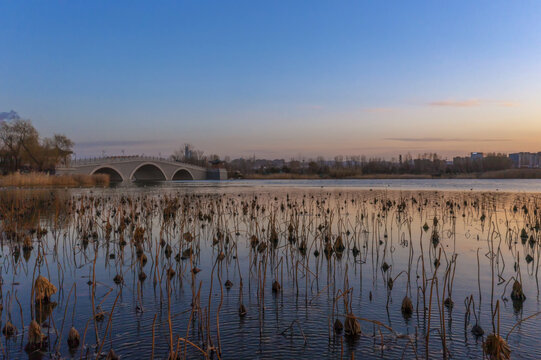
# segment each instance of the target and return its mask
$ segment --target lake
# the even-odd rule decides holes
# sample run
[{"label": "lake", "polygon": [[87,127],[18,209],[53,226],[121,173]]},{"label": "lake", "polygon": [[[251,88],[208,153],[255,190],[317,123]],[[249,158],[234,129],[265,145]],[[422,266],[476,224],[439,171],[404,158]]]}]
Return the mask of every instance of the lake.
[{"label": "lake", "polygon": [[[438,180],[205,181],[121,186],[105,189],[2,189],[0,211],[2,227],[2,354],[7,358],[95,358],[98,353],[112,357],[111,349],[122,358],[213,358],[217,359],[328,358],[482,358],[484,349],[491,352],[494,339],[515,358],[541,358],[537,329],[541,327],[538,272],[541,247],[539,241],[541,189],[540,180]],[[34,285],[40,275],[58,290],[39,299],[41,287]],[[29,345],[32,319],[47,339]],[[67,339],[71,328],[79,332],[79,346],[69,346]],[[4,330],[8,322],[18,329],[11,334]]]},{"label": "lake", "polygon": [[267,188],[274,187],[315,188],[319,187],[336,188],[375,189],[404,190],[431,190],[478,191],[511,192],[522,193],[528,192],[535,193],[541,192],[541,179],[339,179],[337,180],[239,180],[217,181],[183,181],[168,183],[161,186],[167,187],[190,187],[205,188],[209,187],[230,188],[252,188],[256,187]]}]

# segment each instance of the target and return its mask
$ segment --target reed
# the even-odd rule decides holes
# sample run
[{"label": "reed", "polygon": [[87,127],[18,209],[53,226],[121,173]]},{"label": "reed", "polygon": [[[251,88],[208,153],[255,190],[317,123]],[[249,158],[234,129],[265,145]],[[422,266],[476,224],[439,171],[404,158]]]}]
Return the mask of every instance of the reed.
[{"label": "reed", "polygon": [[17,173],[0,176],[0,187],[105,187],[109,185],[109,176],[105,174],[85,175],[76,174],[70,175],[51,175],[44,173]]},{"label": "reed", "polygon": [[[502,207],[496,195],[480,193],[436,193],[375,191],[305,190],[292,193],[252,190],[244,194],[187,193],[181,191],[120,193],[79,190],[65,196],[46,189],[47,199],[2,195],[0,218],[4,286],[0,290],[5,338],[16,336],[15,322],[30,345],[41,349],[45,335],[49,339],[48,356],[64,356],[62,343],[81,358],[116,356],[108,347],[117,337],[117,313],[134,310],[126,319],[142,318],[139,334],[147,337],[150,350],[141,357],[181,359],[196,357],[232,357],[232,337],[238,336],[230,322],[242,333],[244,327],[258,328],[261,344],[273,342],[273,336],[292,335],[292,347],[303,344],[309,353],[317,331],[329,334],[329,352],[336,356],[349,356],[357,339],[362,338],[360,352],[368,338],[383,358],[397,355],[386,350],[393,347],[406,358],[459,357],[462,353],[450,344],[457,332],[454,288],[464,275],[464,258],[472,258],[472,274],[477,270],[478,293],[465,298],[464,337],[484,334],[480,327],[481,305],[490,307],[494,316],[492,331],[484,340],[486,354],[506,357],[516,344],[512,335],[521,331],[521,323],[538,315],[527,315],[513,326],[507,322],[507,336],[500,335],[500,307],[494,296],[509,297],[517,302],[534,301],[532,281],[536,281],[540,249],[541,197],[510,195]],[[65,285],[65,279],[82,277],[87,285],[88,309],[76,303],[80,286]],[[25,297],[13,290],[15,282],[22,278],[32,279]],[[399,321],[416,328],[414,333],[400,335],[393,328]],[[377,320],[361,316],[369,306],[382,312]],[[74,327],[75,315],[87,323],[81,335]],[[322,319],[310,318],[312,309],[328,311]],[[471,256],[458,246],[460,241],[471,244]],[[319,323],[319,327],[308,326],[305,319]],[[404,316],[391,320],[392,314],[400,311]],[[144,310],[152,308],[152,322]],[[116,288],[114,304],[108,297]],[[138,277],[146,271],[150,278]],[[68,309],[73,311],[70,325]],[[481,341],[473,345],[482,350]],[[296,317],[284,311],[296,311]],[[33,332],[26,337],[25,328]],[[87,331],[92,322],[95,330]]]}]

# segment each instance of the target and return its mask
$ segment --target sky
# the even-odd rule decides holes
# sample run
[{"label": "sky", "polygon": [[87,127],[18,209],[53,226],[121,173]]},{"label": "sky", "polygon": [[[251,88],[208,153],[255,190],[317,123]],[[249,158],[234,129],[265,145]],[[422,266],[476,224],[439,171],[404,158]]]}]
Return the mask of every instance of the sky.
[{"label": "sky", "polygon": [[363,155],[390,158],[400,154],[434,152],[450,157],[476,151],[490,152],[541,151],[541,1],[293,1],[203,1],[84,1],[80,0],[48,1],[0,0],[0,112],[16,111],[23,118],[30,119],[43,136],[62,132],[75,141],[76,157],[125,154],[168,155],[187,142],[209,154],[279,158],[349,155]]}]

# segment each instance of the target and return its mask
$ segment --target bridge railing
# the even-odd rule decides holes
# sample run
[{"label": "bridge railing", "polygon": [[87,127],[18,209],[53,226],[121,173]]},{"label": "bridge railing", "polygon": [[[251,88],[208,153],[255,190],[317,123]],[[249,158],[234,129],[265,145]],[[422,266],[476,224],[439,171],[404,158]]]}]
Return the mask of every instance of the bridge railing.
[{"label": "bridge railing", "polygon": [[126,161],[133,160],[146,160],[163,161],[167,161],[176,162],[169,158],[155,156],[133,155],[128,156],[109,156],[101,157],[81,158],[71,159],[71,166],[82,165],[86,165],[90,164],[107,162],[108,163],[113,163]]},{"label": "bridge railing", "polygon": [[209,167],[207,167],[176,161],[170,158],[161,157],[157,156],[133,155],[126,156],[106,156],[102,157],[80,158],[74,159],[72,158],[68,167],[98,164],[105,163],[109,164],[114,163],[119,163],[127,161],[135,160],[144,161],[161,161],[173,163],[176,163],[183,166],[189,166],[196,168],[205,169]]}]

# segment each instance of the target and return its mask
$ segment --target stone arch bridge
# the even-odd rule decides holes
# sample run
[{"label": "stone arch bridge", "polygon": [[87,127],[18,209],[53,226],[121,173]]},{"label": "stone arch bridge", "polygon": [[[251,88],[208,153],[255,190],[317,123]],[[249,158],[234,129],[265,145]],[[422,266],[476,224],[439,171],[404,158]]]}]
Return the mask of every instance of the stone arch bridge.
[{"label": "stone arch bridge", "polygon": [[208,169],[194,165],[169,160],[161,158],[138,156],[131,156],[127,157],[110,157],[78,160],[72,161],[69,167],[56,169],[56,174],[84,174],[88,175],[97,174],[105,174],[109,175],[112,182],[147,181],[165,181],[188,180],[223,180],[227,179],[227,173],[225,169]]}]

